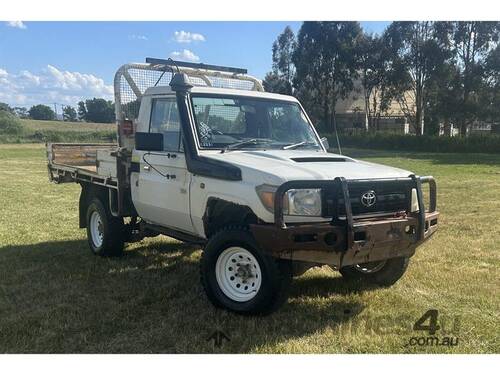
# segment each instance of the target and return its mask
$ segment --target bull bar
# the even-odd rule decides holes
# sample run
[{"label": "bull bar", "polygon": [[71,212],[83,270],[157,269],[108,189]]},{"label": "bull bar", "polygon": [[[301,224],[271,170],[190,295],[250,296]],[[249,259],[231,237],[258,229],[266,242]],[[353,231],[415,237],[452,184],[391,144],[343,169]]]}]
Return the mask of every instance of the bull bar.
[{"label": "bull bar", "polygon": [[[277,188],[274,199],[274,224],[256,224],[249,227],[260,246],[274,257],[318,263],[326,263],[339,268],[343,266],[382,260],[403,256],[412,256],[417,246],[430,237],[436,231],[439,213],[436,209],[437,193],[436,183],[432,176],[420,176],[411,175],[404,178],[353,180],[338,177],[333,180],[299,180],[286,182]],[[378,181],[401,182],[405,184],[408,193],[406,197],[408,202],[407,210],[393,215],[378,217],[361,217],[353,215],[349,193],[349,184]],[[332,215],[330,222],[310,223],[285,223],[283,200],[285,193],[292,189],[335,189],[344,201],[345,215]],[[418,212],[411,212],[411,189],[415,189],[419,208]],[[429,207],[426,212],[422,184],[429,184]]]}]

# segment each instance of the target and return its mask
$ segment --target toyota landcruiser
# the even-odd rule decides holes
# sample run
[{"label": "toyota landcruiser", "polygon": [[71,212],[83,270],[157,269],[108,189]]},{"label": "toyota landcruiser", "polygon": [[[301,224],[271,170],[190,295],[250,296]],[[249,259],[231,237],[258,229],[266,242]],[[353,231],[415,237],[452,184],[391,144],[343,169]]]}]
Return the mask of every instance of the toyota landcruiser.
[{"label": "toyota landcruiser", "polygon": [[[365,283],[384,286],[392,285],[403,275],[417,247],[437,230],[436,185],[432,177],[419,177],[409,171],[361,161],[328,151],[327,141],[319,136],[303,107],[295,97],[264,92],[260,81],[252,77],[243,69],[147,58],[145,64],[126,64],[117,71],[114,82],[118,144],[47,144],[49,179],[56,183],[76,182],[82,186],[79,204],[79,226],[87,230],[89,247],[97,256],[121,255],[125,244],[161,234],[183,241],[198,244],[203,248],[200,271],[204,289],[212,304],[238,313],[253,314],[269,313],[285,302],[291,278],[315,266],[328,265],[348,279],[358,279]],[[424,202],[423,183],[429,186]]]}]

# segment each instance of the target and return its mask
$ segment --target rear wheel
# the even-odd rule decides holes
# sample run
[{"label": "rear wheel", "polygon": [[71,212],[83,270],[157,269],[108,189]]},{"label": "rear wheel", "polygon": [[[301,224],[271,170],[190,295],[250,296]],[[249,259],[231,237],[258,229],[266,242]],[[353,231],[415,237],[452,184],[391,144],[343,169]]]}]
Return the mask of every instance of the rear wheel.
[{"label": "rear wheel", "polygon": [[251,234],[247,230],[227,228],[217,233],[209,240],[204,250],[200,267],[202,284],[209,299],[215,306],[224,308],[240,314],[266,314],[273,311],[286,301],[292,273],[289,262],[277,260],[261,251]]},{"label": "rear wheel", "polygon": [[368,284],[372,284],[382,286],[391,286],[401,278],[407,269],[409,262],[409,257],[399,257],[375,262],[371,262],[343,267],[339,270],[343,277],[348,280],[357,280]]},{"label": "rear wheel", "polygon": [[87,207],[86,221],[87,227],[87,236],[90,249],[94,254],[102,256],[118,256],[122,254],[124,245],[124,228],[123,219],[114,217],[104,206],[99,199],[94,198]]}]

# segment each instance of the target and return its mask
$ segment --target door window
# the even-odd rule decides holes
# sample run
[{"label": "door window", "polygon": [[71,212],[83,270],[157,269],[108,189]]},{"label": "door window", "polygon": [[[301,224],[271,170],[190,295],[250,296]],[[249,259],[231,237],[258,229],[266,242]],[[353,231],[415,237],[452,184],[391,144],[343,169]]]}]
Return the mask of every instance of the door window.
[{"label": "door window", "polygon": [[163,151],[182,151],[181,140],[181,134],[180,119],[176,98],[167,98],[165,99],[154,99],[152,105],[152,111],[150,125],[150,133],[159,133],[163,134]]}]

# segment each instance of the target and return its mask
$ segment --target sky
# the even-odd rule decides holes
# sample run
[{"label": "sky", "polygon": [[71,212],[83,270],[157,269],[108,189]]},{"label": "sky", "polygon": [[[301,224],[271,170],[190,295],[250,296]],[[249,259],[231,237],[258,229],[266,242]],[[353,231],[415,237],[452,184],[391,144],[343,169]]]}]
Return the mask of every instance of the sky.
[{"label": "sky", "polygon": [[[166,58],[246,68],[250,74],[262,79],[271,68],[272,60],[271,44],[288,24],[296,33],[302,22],[33,22],[12,21],[0,23],[0,102],[5,102],[12,106],[29,107],[34,104],[54,104],[75,105],[79,100],[94,97],[102,97],[112,100],[113,96],[112,82],[116,70],[122,65],[129,62],[144,62],[146,57]],[[360,22],[366,32],[381,33],[390,22]]]}]

